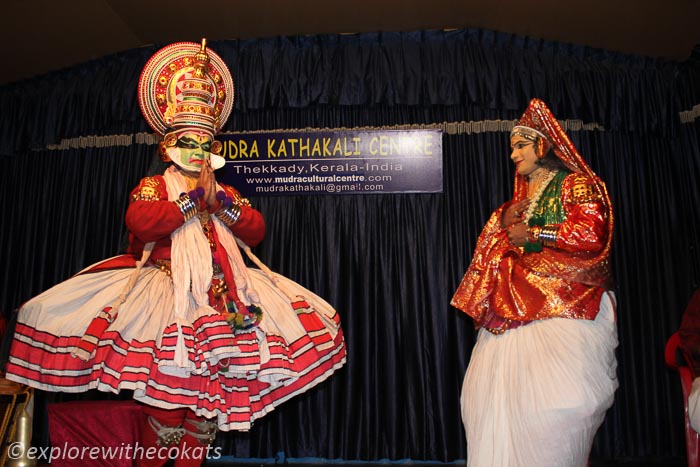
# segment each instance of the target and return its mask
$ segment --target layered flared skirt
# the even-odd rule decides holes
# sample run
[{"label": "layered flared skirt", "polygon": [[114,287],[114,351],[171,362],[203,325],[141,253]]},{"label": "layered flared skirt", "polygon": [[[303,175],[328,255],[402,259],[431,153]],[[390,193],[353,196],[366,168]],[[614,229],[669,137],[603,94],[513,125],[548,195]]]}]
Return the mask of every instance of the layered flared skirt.
[{"label": "layered flared skirt", "polygon": [[[169,275],[157,268],[146,266],[141,271],[133,287],[108,327],[95,336],[89,335],[100,311],[116,301],[133,272],[133,268],[108,269],[82,273],[50,289],[26,303],[20,310],[7,371],[7,378],[46,391],[81,392],[93,389],[117,393],[121,390],[132,390],[136,400],[161,408],[189,408],[199,415],[216,420],[220,430],[248,430],[253,422],[287,400],[306,391],[327,378],[345,363],[346,351],[338,314],[330,304],[295,282],[277,274],[277,285],[258,269],[248,268],[248,279],[259,298],[264,317],[257,327],[234,331],[224,317],[209,307],[207,312],[200,309],[185,320],[175,317],[173,310],[173,286]],[[76,349],[83,344],[86,333],[94,341],[92,356],[86,361],[74,356]],[[280,284],[286,289],[287,295],[280,291]],[[289,292],[297,298],[290,301]]]}]

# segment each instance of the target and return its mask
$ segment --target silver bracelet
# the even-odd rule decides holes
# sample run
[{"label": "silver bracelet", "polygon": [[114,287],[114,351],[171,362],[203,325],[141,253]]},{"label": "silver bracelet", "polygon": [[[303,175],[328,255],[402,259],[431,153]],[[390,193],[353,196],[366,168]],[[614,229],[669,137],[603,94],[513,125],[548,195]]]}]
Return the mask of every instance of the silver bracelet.
[{"label": "silver bracelet", "polygon": [[179,209],[186,222],[195,216],[197,212],[197,207],[194,201],[190,197],[190,196],[186,194],[177,199],[173,201]]},{"label": "silver bracelet", "polygon": [[229,227],[233,226],[239,218],[241,213],[241,208],[235,204],[228,207],[222,208],[216,211],[215,215],[225,224]]},{"label": "silver bracelet", "polygon": [[550,225],[542,227],[538,236],[538,240],[542,243],[543,246],[552,247],[556,245],[557,236],[559,227]]}]

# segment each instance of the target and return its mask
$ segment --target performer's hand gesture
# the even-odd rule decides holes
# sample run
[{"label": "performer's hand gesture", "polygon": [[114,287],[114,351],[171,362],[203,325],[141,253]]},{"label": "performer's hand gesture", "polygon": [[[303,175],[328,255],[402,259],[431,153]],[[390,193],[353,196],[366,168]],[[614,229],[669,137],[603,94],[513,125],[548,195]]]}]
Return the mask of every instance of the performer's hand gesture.
[{"label": "performer's hand gesture", "polygon": [[520,247],[524,246],[528,239],[528,227],[522,222],[514,224],[507,228],[506,233],[508,237],[510,242],[514,245]]},{"label": "performer's hand gesture", "polygon": [[201,186],[204,190],[204,199],[209,207],[216,205],[216,181],[213,169],[209,158],[206,158],[203,164],[198,181],[198,186]]},{"label": "performer's hand gesture", "polygon": [[529,206],[530,200],[527,198],[512,204],[506,209],[502,217],[501,223],[501,227],[505,228],[522,221],[522,216]]}]

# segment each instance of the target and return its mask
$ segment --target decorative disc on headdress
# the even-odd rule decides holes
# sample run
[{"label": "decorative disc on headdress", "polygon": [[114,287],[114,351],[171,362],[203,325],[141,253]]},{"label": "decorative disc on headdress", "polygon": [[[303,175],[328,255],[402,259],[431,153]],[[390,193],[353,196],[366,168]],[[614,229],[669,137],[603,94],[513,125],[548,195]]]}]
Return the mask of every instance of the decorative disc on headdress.
[{"label": "decorative disc on headdress", "polygon": [[227,67],[217,54],[206,48],[206,39],[200,44],[189,42],[180,42],[169,45],[161,49],[149,59],[140,76],[138,88],[139,105],[146,121],[155,132],[162,136],[171,131],[181,129],[201,130],[215,135],[226,122],[232,110],[234,94],[233,80]]}]

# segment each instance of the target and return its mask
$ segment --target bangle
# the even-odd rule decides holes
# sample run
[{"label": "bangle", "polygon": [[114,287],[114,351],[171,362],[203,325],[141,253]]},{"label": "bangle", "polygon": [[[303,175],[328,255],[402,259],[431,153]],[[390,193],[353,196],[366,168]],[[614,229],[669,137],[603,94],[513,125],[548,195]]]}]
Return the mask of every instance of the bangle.
[{"label": "bangle", "polygon": [[232,205],[218,210],[215,214],[221,221],[229,227],[233,226],[239,218],[241,213],[241,208],[236,205]]},{"label": "bangle", "polygon": [[539,242],[544,246],[550,247],[554,247],[556,244],[557,236],[559,227],[555,225],[549,225],[541,228],[538,238]]},{"label": "bangle", "polygon": [[185,220],[187,221],[194,217],[197,212],[197,207],[195,203],[188,194],[182,194],[179,199],[174,200],[173,202],[179,209]]}]

